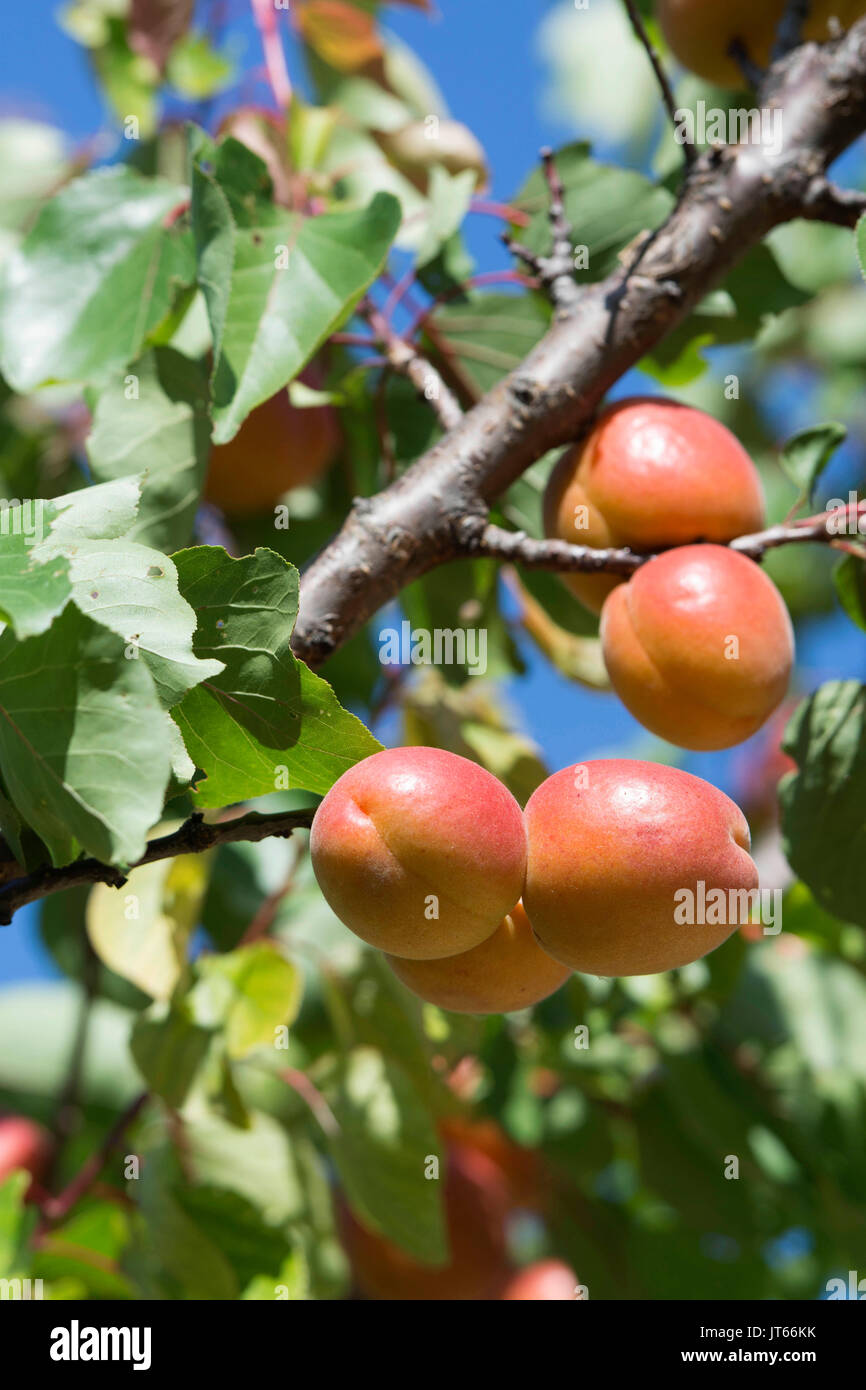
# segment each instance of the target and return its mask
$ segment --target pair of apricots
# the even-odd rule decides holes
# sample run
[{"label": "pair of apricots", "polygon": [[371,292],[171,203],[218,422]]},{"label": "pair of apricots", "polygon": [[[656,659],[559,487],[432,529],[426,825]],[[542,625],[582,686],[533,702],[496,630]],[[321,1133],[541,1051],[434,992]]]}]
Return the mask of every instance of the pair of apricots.
[{"label": "pair of apricots", "polygon": [[530,1006],[553,993],[575,971],[611,976],[651,974],[685,965],[718,946],[734,929],[737,921],[689,925],[677,920],[681,892],[751,892],[759,886],[747,822],[736,804],[709,783],[676,768],[631,760],[597,760],[558,772],[536,789],[523,812],[509,791],[487,770],[446,750],[410,746],[377,753],[350,768],[326,794],[313,820],[310,845],[313,867],[324,896],[338,917],[364,941],[383,951],[397,978],[424,1000],[458,1013],[505,1013]]},{"label": "pair of apricots", "polygon": [[794,640],[787,609],[775,586],[754,561],[725,543],[763,529],[766,521],[761,481],[749,456],[731,432],[706,413],[665,399],[639,398],[623,401],[605,410],[584,442],[563,453],[552,473],[544,496],[544,523],[547,536],[595,548],[615,547],[641,552],[663,551],[641,565],[628,581],[605,574],[574,573],[564,580],[586,607],[601,614],[601,646],[612,685],[631,713],[652,732],[687,749],[712,750],[733,746],[757,732],[786,695],[794,658]]}]

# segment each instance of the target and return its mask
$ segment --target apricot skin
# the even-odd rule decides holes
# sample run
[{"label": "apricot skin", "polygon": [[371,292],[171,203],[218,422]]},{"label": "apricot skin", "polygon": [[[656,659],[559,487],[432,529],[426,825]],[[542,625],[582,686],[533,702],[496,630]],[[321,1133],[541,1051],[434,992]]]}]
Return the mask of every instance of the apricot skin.
[{"label": "apricot skin", "polygon": [[[28,1172],[37,1184],[41,1180],[47,1168],[51,1153],[52,1141],[47,1131],[35,1121],[23,1116],[8,1115],[0,1117],[0,1183],[14,1171],[21,1170]],[[34,1191],[32,1185],[25,1196],[32,1197]]]},{"label": "apricot skin", "polygon": [[[749,57],[761,67],[768,65],[779,22],[788,0],[728,0],[723,4],[713,4],[706,0],[660,0],[656,7],[656,18],[672,51],[685,67],[715,83],[738,88],[744,85],[743,75],[735,62],[727,56],[730,44],[736,37],[745,43]],[[866,11],[863,0],[814,0],[802,32],[805,39],[821,42],[831,38],[830,17],[836,17],[844,30]]]},{"label": "apricot skin", "polygon": [[437,748],[409,747],[378,752],[349,769],[328,792],[314,818],[310,843],[313,867],[322,892],[336,915],[357,935],[379,949],[407,959],[426,960],[467,952],[493,934],[520,898],[526,859],[525,827],[518,803],[494,776],[471,761]]},{"label": "apricot skin", "polygon": [[450,1255],[446,1266],[423,1265],[386,1238],[364,1226],[343,1204],[340,1210],[340,1233],[358,1289],[369,1299],[394,1301],[429,1300],[471,1301],[497,1297],[508,1276],[505,1237],[505,1222],[509,1206],[505,1184],[494,1163],[483,1153],[461,1145],[451,1145],[446,1155],[443,1200]]},{"label": "apricot skin", "polygon": [[[729,430],[707,413],[664,399],[631,398],[605,409],[587,439],[562,454],[549,479],[544,498],[544,525],[546,536],[596,548],[623,547],[648,552],[697,540],[724,541],[762,529],[765,511],[760,478],[748,454]],[[623,581],[617,576],[574,573],[565,577],[567,584],[588,608],[598,613],[607,595]]]},{"label": "apricot skin", "polygon": [[556,773],[538,788],[526,806],[529,853],[524,901],[532,926],[544,949],[573,970],[609,977],[652,974],[690,963],[716,948],[736,929],[737,922],[687,925],[676,922],[677,890],[688,889],[697,894],[699,880],[710,889],[756,889],[758,873],[749,854],[749,827],[736,804],[707,782],[675,768],[640,761],[599,759]]},{"label": "apricot skin", "polygon": [[[228,515],[238,517],[253,515],[271,508],[286,491],[316,481],[332,460],[339,445],[340,436],[335,413],[330,406],[297,407],[292,405],[286,390],[282,390],[254,409],[244,421],[235,437],[227,443],[212,447],[204,493],[205,497]],[[318,379],[308,373],[304,374],[305,383],[315,387]]]},{"label": "apricot skin", "polygon": [[470,1014],[500,1014],[526,1008],[549,996],[565,982],[570,972],[543,952],[534,936],[522,905],[518,904],[491,936],[470,951],[436,960],[407,960],[391,955],[386,957],[391,968],[403,984],[424,1000],[448,1011]]},{"label": "apricot skin", "polygon": [[650,560],[606,600],[601,622],[602,652],[613,687],[630,712],[651,732],[686,749],[719,750],[740,743],[758,730],[785,698],[794,659],[794,639],[788,611],[776,587],[755,562],[726,547],[702,545],[677,548]]},{"label": "apricot skin", "polygon": [[563,1262],[553,1259],[536,1262],[519,1271],[509,1282],[500,1297],[505,1301],[575,1301],[575,1291],[579,1282],[573,1270]]}]

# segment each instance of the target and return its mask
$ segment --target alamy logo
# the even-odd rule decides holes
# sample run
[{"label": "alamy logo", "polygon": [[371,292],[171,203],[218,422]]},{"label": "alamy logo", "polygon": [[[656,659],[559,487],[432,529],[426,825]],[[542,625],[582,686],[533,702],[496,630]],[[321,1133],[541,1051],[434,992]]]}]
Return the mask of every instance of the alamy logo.
[{"label": "alamy logo", "polygon": [[679,925],[744,925],[757,921],[763,924],[763,935],[776,935],[781,929],[782,905],[783,893],[781,889],[737,889],[707,888],[705,881],[699,880],[694,888],[680,888],[674,892],[674,921]]},{"label": "alamy logo", "polygon": [[698,100],[695,110],[679,107],[674,114],[674,134],[678,143],[691,145],[746,144],[759,145],[770,154],[777,155],[782,152],[783,144],[782,126],[784,112],[779,108],[734,108],[728,109],[709,107],[705,101]]},{"label": "alamy logo", "polygon": [[413,629],[409,621],[403,621],[399,629],[389,627],[379,632],[379,658],[382,665],[456,665],[467,666],[470,675],[483,675],[487,669],[487,629]]},{"label": "alamy logo", "polygon": [[34,1279],[27,1278],[0,1278],[0,1301],[37,1301],[44,1299],[43,1282],[41,1278]]},{"label": "alamy logo", "polygon": [[0,499],[0,535],[22,535],[26,545],[38,544],[44,538],[44,510],[45,504],[43,499]]},{"label": "alamy logo", "polygon": [[81,1327],[77,1319],[73,1319],[69,1327],[59,1326],[51,1330],[50,1358],[56,1361],[132,1361],[134,1370],[148,1370],[151,1365],[151,1344],[152,1330],[148,1327]]}]

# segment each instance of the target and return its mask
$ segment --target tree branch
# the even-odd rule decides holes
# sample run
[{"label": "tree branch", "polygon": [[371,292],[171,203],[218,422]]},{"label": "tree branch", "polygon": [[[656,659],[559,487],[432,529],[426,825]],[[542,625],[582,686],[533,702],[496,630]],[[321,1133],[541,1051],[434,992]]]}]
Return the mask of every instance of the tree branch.
[{"label": "tree branch", "polygon": [[811,0],[788,0],[785,11],[779,23],[771,57],[774,62],[783,57],[802,42],[802,31],[811,9]]},{"label": "tree branch", "polygon": [[573,231],[566,215],[564,203],[564,188],[555,164],[553,151],[547,146],[540,151],[550,199],[548,214],[552,240],[551,252],[547,256],[536,254],[521,243],[513,240],[507,232],[501,237],[509,251],[528,266],[547,292],[555,307],[566,313],[572,309],[580,297],[580,287],[574,278],[574,258]]},{"label": "tree branch", "polygon": [[710,149],[699,157],[675,207],[664,224],[644,240],[639,255],[600,283],[583,286],[573,311],[558,318],[520,366],[497,384],[451,431],[388,488],[374,498],[357,499],[342,529],[305,571],[293,644],[296,654],[317,667],[412,579],[465,552],[467,536],[476,537],[493,501],[534,461],[552,448],[570,443],[582,430],[609,388],[669,332],[774,226],[815,211],[816,179],[866,127],[866,20],[861,20],[839,39],[822,46],[806,44],[772,67],[761,87],[760,102],[784,110],[785,145],[781,153],[753,143]]},{"label": "tree branch", "polygon": [[436,368],[393,329],[384,315],[368,300],[358,311],[369,323],[391,366],[412,383],[421,398],[427,401],[445,431],[453,429],[463,417],[462,408]]},{"label": "tree branch", "polygon": [[[200,813],[196,813],[175,831],[150,841],[144,855],[131,868],[187,853],[200,853],[221,844],[243,841],[256,842],[269,837],[289,837],[296,829],[309,828],[314,814],[314,809],[269,814],[253,813],[219,822],[205,822]],[[28,903],[73,886],[101,883],[120,888],[128,881],[122,871],[92,858],[83,858],[63,867],[45,866],[4,884],[0,890],[0,924],[8,924],[17,909]]]}]

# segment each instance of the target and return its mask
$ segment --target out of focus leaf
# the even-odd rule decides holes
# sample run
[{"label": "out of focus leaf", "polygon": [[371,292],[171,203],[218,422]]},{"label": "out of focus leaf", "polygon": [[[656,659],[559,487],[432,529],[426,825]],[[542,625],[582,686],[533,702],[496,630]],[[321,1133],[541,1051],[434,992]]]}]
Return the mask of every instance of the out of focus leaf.
[{"label": "out of focus leaf", "polygon": [[866,631],[866,562],[852,555],[844,557],[833,573],[834,582],[839,599],[846,613],[859,628]]},{"label": "out of focus leaf", "polygon": [[137,1019],[131,1035],[130,1051],[149,1091],[160,1096],[170,1107],[177,1108],[183,1104],[207,1056],[212,1036],[208,1030],[197,1026],[183,1007],[173,1008],[157,1007],[155,1011],[144,1014]]},{"label": "out of focus leaf", "polygon": [[293,1024],[300,1006],[302,985],[299,973],[271,942],[258,942],[229,953],[204,958],[198,966],[201,983],[195,991],[199,1017],[210,1015],[224,1027],[227,1053],[230,1058],[240,1058],[260,1047],[275,1045],[277,1028]]},{"label": "out of focus leaf", "polygon": [[188,855],[154,862],[133,870],[121,891],[98,884],[92,890],[87,909],[87,927],[89,938],[99,958],[119,975],[135,984],[154,999],[168,1000],[186,969],[189,940],[196,925],[207,878],[206,856]]},{"label": "out of focus leaf", "polygon": [[419,1260],[432,1264],[444,1264],[447,1256],[440,1183],[424,1176],[428,1159],[439,1155],[440,1145],[429,1114],[417,1098],[406,1075],[398,1065],[389,1062],[371,1048],[355,1049],[346,1059],[332,1103],[341,1130],[328,1141],[350,1204],[365,1223],[382,1233]]},{"label": "out of focus leaf", "polygon": [[866,784],[866,688],[855,681],[826,683],[798,707],[785,732],[782,749],[796,760],[798,771],[787,775],[780,784],[785,851],[792,868],[806,883],[822,906],[843,920],[866,926],[866,898],[863,893],[861,867],[866,851],[866,820],[862,814]]},{"label": "out of focus leaf", "polygon": [[818,480],[836,449],[846,439],[847,429],[843,424],[833,422],[809,428],[799,432],[786,442],[779,459],[785,471],[806,497],[811,498]]}]

